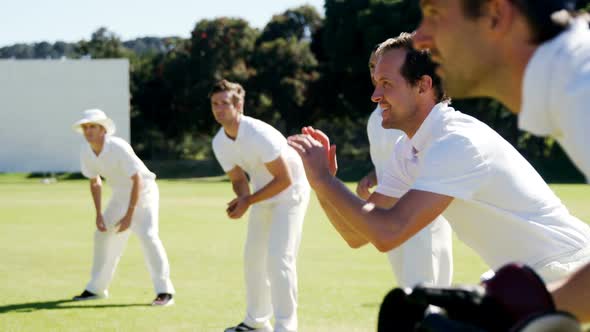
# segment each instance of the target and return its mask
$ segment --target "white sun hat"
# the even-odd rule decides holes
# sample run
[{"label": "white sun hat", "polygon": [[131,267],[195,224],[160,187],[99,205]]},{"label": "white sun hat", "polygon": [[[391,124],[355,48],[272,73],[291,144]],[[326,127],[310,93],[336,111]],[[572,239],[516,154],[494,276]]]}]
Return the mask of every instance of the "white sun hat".
[{"label": "white sun hat", "polygon": [[106,129],[106,135],[111,135],[115,133],[116,127],[112,119],[109,118],[102,110],[98,109],[90,109],[83,111],[83,118],[73,124],[73,129],[79,133],[83,133],[81,125],[89,123],[95,123],[100,125]]}]

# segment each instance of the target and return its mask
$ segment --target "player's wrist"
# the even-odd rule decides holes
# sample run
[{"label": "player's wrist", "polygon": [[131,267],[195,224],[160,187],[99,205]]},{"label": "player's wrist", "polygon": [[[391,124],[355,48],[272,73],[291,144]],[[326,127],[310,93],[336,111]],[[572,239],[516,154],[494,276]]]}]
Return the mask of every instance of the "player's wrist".
[{"label": "player's wrist", "polygon": [[129,206],[125,215],[126,218],[131,218],[135,210],[135,206]]},{"label": "player's wrist", "polygon": [[375,172],[371,172],[373,173],[369,174],[369,178],[370,184],[371,186],[375,186],[377,184],[378,180]]},{"label": "player's wrist", "polygon": [[310,184],[316,192],[322,193],[326,190],[331,186],[335,178],[334,176],[327,174],[325,175],[317,178],[311,183]]}]

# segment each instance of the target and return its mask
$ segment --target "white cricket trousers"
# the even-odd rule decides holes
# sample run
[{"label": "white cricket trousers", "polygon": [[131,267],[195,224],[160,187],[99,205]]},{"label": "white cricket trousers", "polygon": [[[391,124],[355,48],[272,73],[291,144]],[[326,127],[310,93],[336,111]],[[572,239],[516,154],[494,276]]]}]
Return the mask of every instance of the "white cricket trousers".
[{"label": "white cricket trousers", "polygon": [[590,246],[583,247],[584,248],[546,259],[531,266],[535,271],[543,280],[547,284],[562,280],[575,272],[590,262]]},{"label": "white cricket trousers", "polygon": [[130,192],[113,188],[113,194],[103,214],[104,219],[108,229],[106,232],[95,231],[94,238],[94,256],[90,282],[86,285],[87,290],[93,293],[108,296],[108,287],[113,278],[118,263],[123,252],[131,232],[137,235],[141,244],[146,264],[151,276],[154,288],[156,294],[163,293],[175,293],[174,288],[170,279],[170,270],[167,255],[159,236],[158,218],[159,208],[159,191],[156,183],[152,181],[145,181],[141,196],[133,215],[130,229],[118,234],[115,224],[124,216],[128,207]]},{"label": "white cricket trousers", "polygon": [[440,215],[431,223],[399,247],[388,252],[388,258],[390,262],[399,287],[413,287],[420,283],[429,286],[447,287],[451,285],[453,274],[452,231],[451,227],[445,218]]},{"label": "white cricket trousers", "polygon": [[274,332],[297,331],[297,280],[296,261],[300,243],[304,219],[309,200],[310,189],[306,188],[293,189],[292,199],[265,204],[259,204],[252,206],[249,217],[247,238],[245,243],[244,258],[244,271],[246,287],[246,298],[247,306],[245,324],[257,328],[270,327],[270,320],[274,313],[275,323]]},{"label": "white cricket trousers", "polygon": [[[555,282],[561,281],[583,267],[590,262],[590,246],[586,246],[586,247],[563,254],[561,254],[547,258],[534,264],[529,264],[529,267],[532,268],[547,285],[551,284]],[[495,275],[494,269],[490,269],[483,274],[479,279],[483,282],[492,279]],[[517,264],[522,262],[513,262]],[[501,266],[495,269],[501,269]]]}]

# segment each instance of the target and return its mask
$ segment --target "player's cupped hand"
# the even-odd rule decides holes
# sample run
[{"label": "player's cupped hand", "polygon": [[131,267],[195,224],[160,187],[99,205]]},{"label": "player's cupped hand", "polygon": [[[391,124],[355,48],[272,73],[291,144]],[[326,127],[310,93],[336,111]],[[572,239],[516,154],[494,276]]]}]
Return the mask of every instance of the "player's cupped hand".
[{"label": "player's cupped hand", "polygon": [[328,179],[332,177],[330,170],[330,164],[328,158],[326,158],[327,152],[323,145],[317,140],[310,135],[306,134],[292,135],[288,139],[288,144],[300,155],[305,169],[307,178],[311,186],[315,188]]},{"label": "player's cupped hand", "polygon": [[106,232],[107,230],[105,223],[104,224],[104,219],[102,214],[98,214],[96,217],[96,225],[97,229],[101,232]]},{"label": "player's cupped hand", "polygon": [[365,200],[367,200],[371,194],[370,189],[374,187],[377,184],[375,180],[375,173],[371,172],[361,179],[358,183],[356,188],[356,192],[359,197]]},{"label": "player's cupped hand", "polygon": [[229,218],[236,219],[241,218],[245,213],[249,207],[249,205],[248,200],[246,196],[239,196],[241,197],[237,197],[228,203],[227,206],[226,211]]},{"label": "player's cupped hand", "polygon": [[117,233],[121,233],[125,231],[130,228],[131,224],[131,216],[130,216],[126,214],[116,225],[118,228]]},{"label": "player's cupped hand", "polygon": [[309,135],[322,144],[324,148],[326,153],[326,157],[329,161],[329,165],[330,173],[333,177],[336,175],[338,167],[336,153],[337,148],[335,144],[330,145],[330,140],[328,136],[322,131],[311,126],[307,126],[302,128],[302,134]]}]

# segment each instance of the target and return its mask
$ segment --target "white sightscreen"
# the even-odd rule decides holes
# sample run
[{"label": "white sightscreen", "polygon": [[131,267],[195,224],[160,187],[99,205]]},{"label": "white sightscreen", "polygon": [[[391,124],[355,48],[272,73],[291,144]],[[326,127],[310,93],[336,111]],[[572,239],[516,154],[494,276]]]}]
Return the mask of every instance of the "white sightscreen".
[{"label": "white sightscreen", "polygon": [[44,172],[79,171],[79,149],[84,140],[82,136],[72,130],[72,124],[81,118],[83,109],[100,108],[116,122],[117,130],[115,135],[129,141],[130,135],[129,112],[129,62],[125,59],[85,60],[68,60],[0,60],[0,172]]}]

